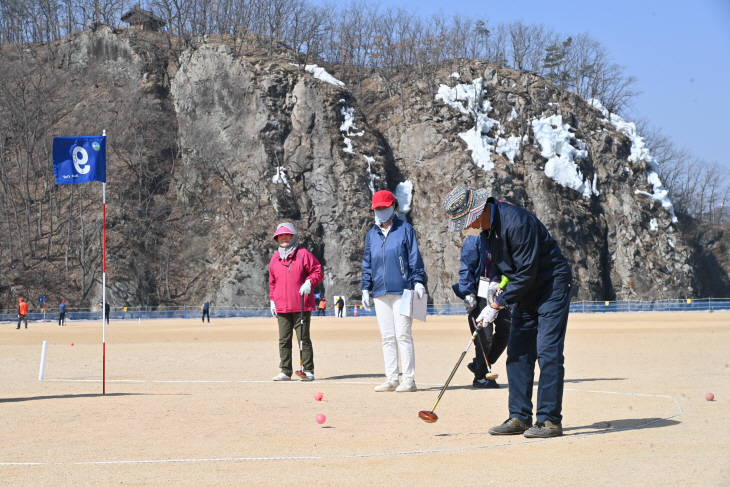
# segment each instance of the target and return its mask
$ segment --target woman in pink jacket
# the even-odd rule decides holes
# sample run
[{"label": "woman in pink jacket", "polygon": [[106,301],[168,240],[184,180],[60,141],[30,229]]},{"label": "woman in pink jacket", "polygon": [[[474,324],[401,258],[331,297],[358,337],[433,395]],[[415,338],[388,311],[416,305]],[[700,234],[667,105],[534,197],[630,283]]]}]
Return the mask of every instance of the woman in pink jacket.
[{"label": "woman in pink jacket", "polygon": [[[314,372],[313,351],[310,336],[310,323],[311,313],[315,308],[315,301],[311,291],[324,279],[320,263],[312,253],[298,246],[296,229],[292,223],[283,223],[278,225],[273,238],[279,243],[279,250],[271,258],[269,269],[270,302],[272,315],[278,318],[280,362],[281,373],[274,377],[274,381],[291,381],[292,369],[292,330],[296,331],[298,341],[302,343],[302,357],[305,376],[300,380],[309,381],[314,380]],[[302,310],[302,298],[305,302]]]}]

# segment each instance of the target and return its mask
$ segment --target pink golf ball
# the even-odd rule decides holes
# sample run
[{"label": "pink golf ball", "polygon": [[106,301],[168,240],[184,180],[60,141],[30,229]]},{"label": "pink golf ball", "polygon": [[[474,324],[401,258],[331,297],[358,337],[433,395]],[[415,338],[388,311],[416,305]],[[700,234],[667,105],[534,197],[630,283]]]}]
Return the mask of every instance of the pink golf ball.
[{"label": "pink golf ball", "polygon": [[706,400],[709,401],[713,401],[714,399],[714,394],[712,393],[707,393],[706,396]]},{"label": "pink golf ball", "polygon": [[324,424],[326,420],[326,416],[322,414],[318,414],[316,417],[316,422],[319,424]]},{"label": "pink golf ball", "polygon": [[314,395],[314,399],[317,401],[321,401],[323,398],[323,394],[320,392],[316,392]]}]

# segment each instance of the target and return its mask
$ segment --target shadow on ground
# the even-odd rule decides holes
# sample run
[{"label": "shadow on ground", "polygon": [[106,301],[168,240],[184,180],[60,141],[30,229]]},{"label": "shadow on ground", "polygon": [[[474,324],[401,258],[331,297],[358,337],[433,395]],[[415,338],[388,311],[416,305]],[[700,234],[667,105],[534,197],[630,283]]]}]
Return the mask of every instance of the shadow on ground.
[{"label": "shadow on ground", "polygon": [[[85,398],[109,396],[135,396],[156,395],[160,395],[158,394],[130,393],[109,393],[107,394],[96,393],[92,394],[70,394],[46,396],[25,397],[13,398],[0,398],[0,403],[24,402],[29,401],[52,399],[62,399]],[[183,394],[174,394],[178,396]]]},{"label": "shadow on ground", "polygon": [[[678,425],[680,421],[658,418],[639,418],[635,419],[625,419],[609,421],[602,421],[594,423],[590,425],[573,427],[564,427],[563,432],[579,430],[597,430],[596,432],[608,432],[617,430],[632,429],[640,429],[657,428]],[[585,433],[585,431],[581,431],[580,433]]]},{"label": "shadow on ground", "polygon": [[355,374],[351,375],[335,376],[323,378],[317,380],[332,380],[351,379],[374,378],[384,378],[384,374],[380,373],[381,374]]},{"label": "shadow on ground", "polygon": [[583,382],[604,381],[615,381],[626,380],[626,378],[586,378],[582,379],[567,379],[563,381],[566,383],[579,383]]},{"label": "shadow on ground", "polygon": [[[448,391],[452,390],[465,389],[477,391],[491,390],[502,389],[506,389],[508,388],[506,384],[500,384],[499,388],[489,389],[477,388],[471,385],[449,386],[447,390]],[[422,388],[417,389],[421,392],[428,391],[440,391],[444,386],[433,386],[435,387]]]}]

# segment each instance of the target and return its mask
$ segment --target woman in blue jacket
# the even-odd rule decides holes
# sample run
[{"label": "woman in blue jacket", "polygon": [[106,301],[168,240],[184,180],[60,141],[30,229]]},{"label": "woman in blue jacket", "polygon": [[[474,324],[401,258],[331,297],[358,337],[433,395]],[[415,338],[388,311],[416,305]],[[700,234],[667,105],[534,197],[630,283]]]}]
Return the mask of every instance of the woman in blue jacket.
[{"label": "woman in blue jacket", "polygon": [[[415,372],[415,352],[411,330],[412,318],[400,314],[401,301],[404,289],[414,290],[420,298],[425,293],[424,280],[424,266],[418,247],[414,229],[410,224],[399,219],[395,213],[395,198],[389,191],[383,190],[375,193],[372,199],[372,208],[375,213],[375,224],[366,235],[361,286],[363,294],[362,302],[365,309],[369,310],[370,295],[372,294],[379,326],[381,331],[386,377],[386,381],[375,388],[375,391],[413,392],[417,390],[414,378]],[[402,382],[399,383],[398,352],[400,350],[402,369]]]}]

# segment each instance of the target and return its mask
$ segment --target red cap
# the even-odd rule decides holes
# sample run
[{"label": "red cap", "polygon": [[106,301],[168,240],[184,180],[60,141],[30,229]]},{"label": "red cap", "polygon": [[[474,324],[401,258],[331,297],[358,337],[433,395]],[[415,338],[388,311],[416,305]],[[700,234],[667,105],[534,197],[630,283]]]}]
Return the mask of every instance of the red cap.
[{"label": "red cap", "polygon": [[373,195],[372,200],[372,205],[371,209],[374,209],[378,207],[388,207],[394,204],[395,200],[394,196],[390,191],[384,190],[380,190]]},{"label": "red cap", "polygon": [[25,298],[21,297],[20,296],[19,301],[23,301],[24,299]]},{"label": "red cap", "polygon": [[67,301],[65,299],[61,299],[63,300],[61,301],[65,303]]}]

